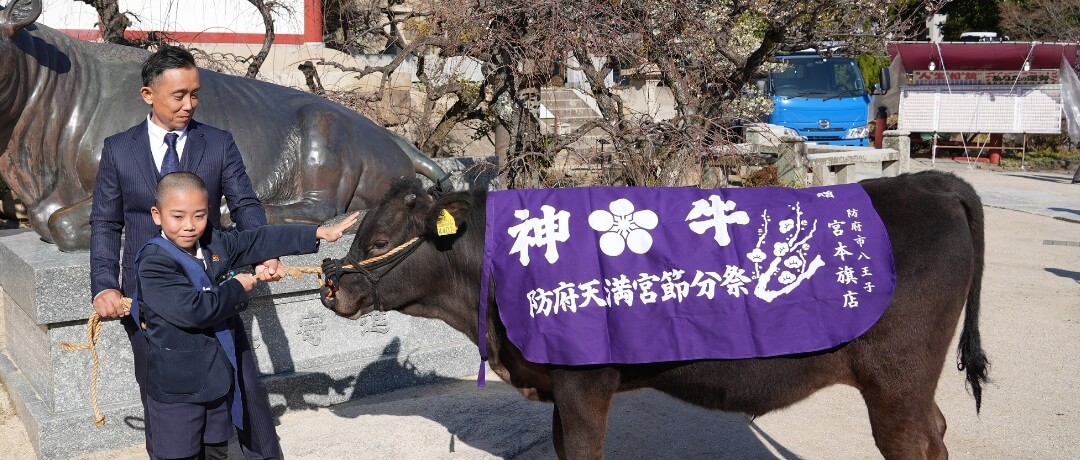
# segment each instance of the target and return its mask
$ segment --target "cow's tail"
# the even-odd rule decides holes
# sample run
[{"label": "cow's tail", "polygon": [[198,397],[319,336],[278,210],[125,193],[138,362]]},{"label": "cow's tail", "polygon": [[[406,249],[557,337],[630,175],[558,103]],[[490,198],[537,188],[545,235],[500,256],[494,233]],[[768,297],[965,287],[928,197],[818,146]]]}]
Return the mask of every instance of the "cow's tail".
[{"label": "cow's tail", "polygon": [[970,231],[974,258],[973,275],[967,298],[964,321],[958,347],[958,370],[966,371],[966,379],[971,388],[976,404],[977,414],[981,408],[982,384],[988,381],[989,362],[982,348],[978,324],[979,316],[981,288],[984,266],[984,218],[981,200],[973,188],[965,182],[961,192],[961,200],[964,207]]},{"label": "cow's tail", "polygon": [[449,177],[449,174],[433,160],[418,149],[410,142],[400,135],[392,131],[389,131],[392,139],[411,160],[417,173],[421,174],[434,182],[438,188],[442,188]]}]

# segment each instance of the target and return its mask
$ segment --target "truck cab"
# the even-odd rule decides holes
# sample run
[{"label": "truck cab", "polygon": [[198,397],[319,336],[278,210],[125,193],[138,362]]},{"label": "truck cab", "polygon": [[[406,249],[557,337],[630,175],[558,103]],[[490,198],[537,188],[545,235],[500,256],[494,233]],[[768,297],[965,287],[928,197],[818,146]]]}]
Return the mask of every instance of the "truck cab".
[{"label": "truck cab", "polygon": [[995,32],[964,32],[960,34],[959,41],[964,42],[995,42],[1008,41],[1011,39],[1007,36],[1000,36]]},{"label": "truck cab", "polygon": [[781,71],[771,72],[766,83],[767,91],[774,104],[774,109],[767,119],[769,123],[794,129],[810,143],[855,146],[870,146],[869,134],[870,108],[872,92],[867,88],[856,60],[846,57],[826,57],[813,52],[776,56],[788,65]]}]

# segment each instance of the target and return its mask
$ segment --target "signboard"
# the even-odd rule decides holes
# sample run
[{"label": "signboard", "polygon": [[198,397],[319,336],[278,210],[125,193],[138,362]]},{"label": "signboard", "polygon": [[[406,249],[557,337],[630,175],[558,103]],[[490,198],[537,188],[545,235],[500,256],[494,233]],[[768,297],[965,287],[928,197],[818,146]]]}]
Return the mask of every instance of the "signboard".
[{"label": "signboard", "polygon": [[1016,71],[1002,71],[992,70],[988,71],[970,70],[944,71],[917,70],[912,73],[912,84],[917,86],[934,85],[946,86],[965,85],[1037,85],[1060,84],[1059,71],[1055,69],[1048,70]]}]

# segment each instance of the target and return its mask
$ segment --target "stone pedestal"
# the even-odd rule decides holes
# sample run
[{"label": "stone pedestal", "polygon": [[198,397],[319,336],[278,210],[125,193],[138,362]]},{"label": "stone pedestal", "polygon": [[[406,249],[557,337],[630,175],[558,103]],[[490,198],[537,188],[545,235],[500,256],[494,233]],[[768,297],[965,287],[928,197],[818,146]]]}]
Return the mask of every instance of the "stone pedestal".
[{"label": "stone pedestal", "polygon": [[[134,376],[130,343],[119,321],[103,321],[97,347],[100,358],[100,374],[97,389],[99,404],[107,423],[101,428],[94,427],[90,396],[91,357],[89,351],[61,351],[60,342],[85,343],[87,318],[92,312],[89,284],[89,252],[63,253],[31,231],[0,237],[0,285],[2,289],[6,346],[0,349],[0,378],[7,388],[40,458],[56,459],[144,443],[143,413]],[[275,413],[310,409],[409,386],[476,374],[480,361],[475,345],[440,321],[410,317],[395,312],[370,314],[354,321],[338,317],[319,303],[316,277],[309,275],[301,279],[291,278],[257,286],[248,309],[242,314]],[[319,253],[281,258],[285,266],[316,266],[326,257],[340,258],[347,252],[353,236],[348,235],[335,243],[323,243]],[[473,165],[456,160],[443,166],[450,170],[461,170]],[[465,182],[477,183],[475,176]]]},{"label": "stone pedestal", "polygon": [[885,173],[886,176],[891,177],[910,171],[910,154],[911,146],[910,132],[897,130],[888,130],[883,133],[883,148],[896,150],[899,154],[899,159],[895,164],[891,165],[891,169]]},{"label": "stone pedestal", "polygon": [[781,183],[800,186],[810,185],[810,181],[807,172],[807,164],[806,160],[807,148],[804,138],[798,137],[784,136],[780,138],[780,143],[778,149],[778,158],[776,164]]}]

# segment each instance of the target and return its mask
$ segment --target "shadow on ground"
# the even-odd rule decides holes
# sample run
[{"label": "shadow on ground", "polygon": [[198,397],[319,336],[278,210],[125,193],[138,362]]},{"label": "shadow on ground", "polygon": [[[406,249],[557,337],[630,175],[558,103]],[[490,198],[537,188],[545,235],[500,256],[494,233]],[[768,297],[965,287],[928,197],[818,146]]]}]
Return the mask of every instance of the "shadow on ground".
[{"label": "shadow on ground", "polygon": [[1045,175],[1026,173],[1009,173],[1005,175],[1013,177],[1025,179],[1042,181],[1056,183],[1067,184],[1071,182],[1071,178],[1063,176]]},{"label": "shadow on ground", "polygon": [[1080,210],[1066,208],[1056,207],[1051,207],[1050,210],[1055,211],[1070,213],[1080,215]]},{"label": "shadow on ground", "polygon": [[[479,389],[473,380],[446,379],[416,372],[414,368],[395,359],[388,359],[364,369],[357,377],[358,384],[371,379],[396,379],[426,383],[422,386],[373,396],[330,408],[333,414],[346,419],[355,419],[387,415],[402,418],[403,426],[387,426],[383,433],[366,433],[367,436],[392,436],[403,431],[410,431],[408,418],[420,417],[435,422],[445,428],[446,432],[426,441],[445,442],[446,453],[454,453],[463,444],[501,458],[526,459],[546,459],[555,457],[551,442],[551,404],[528,401],[513,388],[490,373],[486,388]],[[653,390],[642,390],[617,395],[610,413],[605,456],[612,458],[709,458],[715,459],[794,458],[798,456],[777,443],[744,416],[694,407]]]},{"label": "shadow on ground", "polygon": [[[1080,283],[1080,272],[1061,269],[1053,268],[1046,268],[1046,271],[1057,276],[1070,279],[1079,283]],[[1066,250],[1071,250],[1074,248],[1066,248]]]}]

